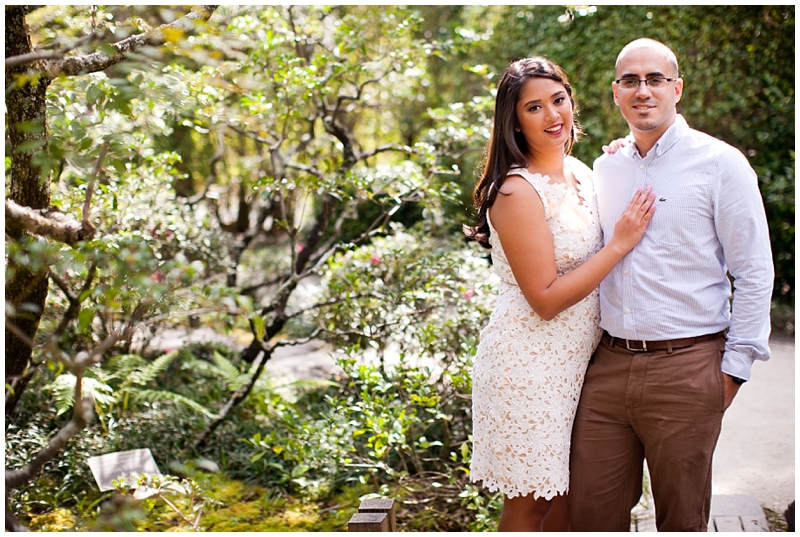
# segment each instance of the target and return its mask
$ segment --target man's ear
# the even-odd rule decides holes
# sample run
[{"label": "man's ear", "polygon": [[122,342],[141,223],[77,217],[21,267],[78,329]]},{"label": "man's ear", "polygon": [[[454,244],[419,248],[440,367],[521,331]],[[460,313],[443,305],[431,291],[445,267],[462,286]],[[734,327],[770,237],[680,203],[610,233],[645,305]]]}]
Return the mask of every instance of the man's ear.
[{"label": "man's ear", "polygon": [[618,93],[618,88],[616,82],[612,82],[612,87],[615,105],[619,106]]},{"label": "man's ear", "polygon": [[675,85],[676,103],[679,102],[682,96],[683,86],[683,79],[679,77],[676,81]]}]

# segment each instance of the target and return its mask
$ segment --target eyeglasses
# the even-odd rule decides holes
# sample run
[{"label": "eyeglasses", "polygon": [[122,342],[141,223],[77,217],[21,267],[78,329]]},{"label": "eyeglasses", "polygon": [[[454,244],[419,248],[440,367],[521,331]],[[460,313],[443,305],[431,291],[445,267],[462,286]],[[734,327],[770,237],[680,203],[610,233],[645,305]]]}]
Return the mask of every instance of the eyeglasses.
[{"label": "eyeglasses", "polygon": [[663,86],[668,82],[672,82],[676,80],[676,78],[654,77],[644,79],[628,78],[619,79],[614,82],[622,89],[637,89],[643,81],[650,88],[658,88]]}]

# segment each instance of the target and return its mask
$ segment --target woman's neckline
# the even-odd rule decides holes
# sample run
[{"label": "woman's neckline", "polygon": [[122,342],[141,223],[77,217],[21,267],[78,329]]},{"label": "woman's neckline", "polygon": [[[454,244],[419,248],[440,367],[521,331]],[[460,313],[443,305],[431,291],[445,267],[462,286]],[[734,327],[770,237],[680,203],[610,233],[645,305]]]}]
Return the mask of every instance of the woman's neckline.
[{"label": "woman's neckline", "polygon": [[549,174],[538,172],[531,172],[526,166],[519,166],[511,169],[510,172],[518,171],[522,171],[531,176],[538,176],[545,180],[545,183],[551,186],[562,186],[565,191],[574,193],[580,205],[585,205],[586,200],[583,195],[584,185],[572,168],[569,164],[569,160],[565,155],[564,164],[565,176],[568,171],[572,176],[575,182],[575,186],[567,184],[566,181],[553,181]]}]

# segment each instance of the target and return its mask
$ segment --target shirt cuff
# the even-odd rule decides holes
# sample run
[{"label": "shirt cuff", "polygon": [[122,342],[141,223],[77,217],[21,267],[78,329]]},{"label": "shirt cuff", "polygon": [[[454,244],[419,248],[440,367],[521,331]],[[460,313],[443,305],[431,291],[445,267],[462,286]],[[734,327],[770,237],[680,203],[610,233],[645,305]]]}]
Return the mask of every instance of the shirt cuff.
[{"label": "shirt cuff", "polygon": [[742,379],[746,381],[750,379],[752,366],[754,359],[742,353],[731,350],[726,350],[722,359],[721,369],[723,373]]}]

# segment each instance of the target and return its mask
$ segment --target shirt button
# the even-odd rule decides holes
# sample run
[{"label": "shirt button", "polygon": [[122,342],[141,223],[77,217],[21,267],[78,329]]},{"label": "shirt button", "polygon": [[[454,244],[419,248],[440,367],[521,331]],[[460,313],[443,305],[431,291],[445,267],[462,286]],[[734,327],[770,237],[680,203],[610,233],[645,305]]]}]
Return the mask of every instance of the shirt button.
[{"label": "shirt button", "polygon": [[626,314],[630,313],[631,312],[630,308],[625,308],[625,310],[624,310]]},{"label": "shirt button", "polygon": [[641,169],[643,169],[647,166],[643,163],[639,165],[640,170]]},{"label": "shirt button", "polygon": [[627,269],[625,269],[624,272],[625,275],[628,275],[629,274],[629,270]]}]

